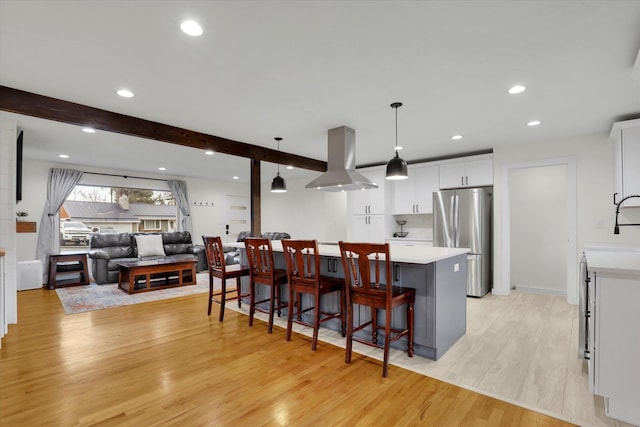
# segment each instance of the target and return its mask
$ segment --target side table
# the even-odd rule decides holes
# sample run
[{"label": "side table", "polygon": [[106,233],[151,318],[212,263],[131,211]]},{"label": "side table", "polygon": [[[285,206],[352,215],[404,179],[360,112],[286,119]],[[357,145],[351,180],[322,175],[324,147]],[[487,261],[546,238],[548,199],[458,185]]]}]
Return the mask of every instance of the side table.
[{"label": "side table", "polygon": [[86,253],[61,253],[59,254],[51,254],[49,264],[49,274],[48,289],[54,289],[58,287],[84,285],[90,284],[89,278]]}]

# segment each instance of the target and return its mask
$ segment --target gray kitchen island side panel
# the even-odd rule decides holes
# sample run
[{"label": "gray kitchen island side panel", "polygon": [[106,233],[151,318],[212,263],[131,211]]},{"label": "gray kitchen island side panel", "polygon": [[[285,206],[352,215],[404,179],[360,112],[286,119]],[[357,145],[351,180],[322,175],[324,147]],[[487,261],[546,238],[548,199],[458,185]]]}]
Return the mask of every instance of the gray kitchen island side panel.
[{"label": "gray kitchen island side panel", "polygon": [[[437,360],[459,340],[466,332],[466,256],[465,254],[425,264],[403,263],[393,263],[394,270],[392,276],[395,286],[402,286],[416,289],[416,299],[414,307],[414,350],[416,355],[430,359]],[[321,256],[320,270],[323,275],[344,277],[344,270],[340,259],[332,256]],[[322,297],[321,310],[325,312],[335,312],[339,310],[340,301],[337,293]],[[392,327],[400,329],[406,327],[406,306],[393,309],[392,318]],[[356,306],[354,310],[354,324],[361,324],[371,319],[371,313],[368,307]],[[335,331],[341,331],[340,319],[333,319],[320,325]],[[269,292],[265,286],[256,286],[256,300],[269,298]],[[274,260],[277,268],[285,268],[283,254],[279,252],[274,252]],[[403,351],[407,351],[407,338],[392,343],[392,347]],[[311,295],[303,295],[304,308],[312,305]],[[367,327],[356,335],[370,337],[372,328]],[[378,330],[378,342],[382,345],[384,341],[384,330]],[[306,322],[311,322],[313,311],[302,314]],[[283,299],[288,301],[288,286],[282,286]],[[385,314],[383,309],[378,311],[379,322],[383,323]],[[243,290],[248,290],[249,283],[248,278],[243,277]],[[241,250],[241,262],[246,263],[244,250]],[[284,309],[281,316],[286,317],[288,310]],[[458,271],[454,272],[454,264],[458,264]],[[248,303],[248,298],[242,301]]]},{"label": "gray kitchen island side panel", "polygon": [[435,308],[435,319],[434,323],[437,327],[436,332],[436,349],[435,360],[437,360],[461,338],[466,334],[467,295],[467,254],[454,257],[438,261],[435,266],[435,287],[436,297],[433,303]]}]

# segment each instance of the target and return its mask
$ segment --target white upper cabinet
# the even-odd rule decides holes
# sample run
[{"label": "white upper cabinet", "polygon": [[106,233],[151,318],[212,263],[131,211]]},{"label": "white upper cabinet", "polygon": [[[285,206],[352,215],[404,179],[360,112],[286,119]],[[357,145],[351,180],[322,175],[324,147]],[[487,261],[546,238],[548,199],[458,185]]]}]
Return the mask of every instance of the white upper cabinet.
[{"label": "white upper cabinet", "polygon": [[452,188],[488,186],[493,185],[493,163],[492,159],[482,158],[484,159],[454,161],[441,164],[439,167],[439,183],[441,189]]},{"label": "white upper cabinet", "polygon": [[385,179],[385,170],[369,170],[367,171],[359,170],[357,171],[378,185],[377,189],[360,190],[350,191],[348,196],[351,201],[351,214],[356,215],[385,214],[385,193],[384,189]]},{"label": "white upper cabinet", "polygon": [[[623,198],[632,195],[640,195],[640,119],[614,123],[610,136],[614,143],[615,162],[614,167],[614,203],[618,203]],[[640,198],[633,198],[626,201],[621,208],[627,207],[640,206]]]},{"label": "white upper cabinet", "polygon": [[424,166],[410,165],[408,170],[409,175],[408,179],[395,181],[393,184],[394,188],[394,205],[393,214],[397,215],[402,214],[425,214],[432,213],[432,208],[433,198],[432,193],[439,190],[439,168],[436,166]]}]

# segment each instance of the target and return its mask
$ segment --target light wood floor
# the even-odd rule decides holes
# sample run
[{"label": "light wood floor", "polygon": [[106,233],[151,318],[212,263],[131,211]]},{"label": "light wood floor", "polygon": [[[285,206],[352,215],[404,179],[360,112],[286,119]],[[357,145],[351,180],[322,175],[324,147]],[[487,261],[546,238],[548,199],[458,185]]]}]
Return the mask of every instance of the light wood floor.
[{"label": "light wood floor", "polygon": [[[18,325],[11,325],[0,350],[0,424],[4,426],[146,425],[214,426],[275,425],[279,426],[346,425],[379,426],[402,425],[473,426],[562,426],[568,423],[395,366],[390,366],[389,378],[382,379],[380,361],[355,354],[351,365],[344,365],[344,349],[323,342],[319,343],[317,352],[311,352],[309,338],[296,333],[291,342],[285,342],[283,329],[275,327],[272,335],[266,334],[266,326],[260,321],[249,329],[246,315],[228,309],[224,323],[217,322],[217,308],[210,318],[206,316],[206,294],[120,307],[66,316],[55,293],[47,290],[32,290],[18,293]],[[499,366],[489,367],[485,376],[489,383],[497,374]]]}]

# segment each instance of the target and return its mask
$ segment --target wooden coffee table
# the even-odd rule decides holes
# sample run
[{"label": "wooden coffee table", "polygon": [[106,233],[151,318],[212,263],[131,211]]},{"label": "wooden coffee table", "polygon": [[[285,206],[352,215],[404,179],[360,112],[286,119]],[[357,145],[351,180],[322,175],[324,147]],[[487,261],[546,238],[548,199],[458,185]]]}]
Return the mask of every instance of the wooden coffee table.
[{"label": "wooden coffee table", "polygon": [[197,259],[190,255],[176,255],[157,259],[133,261],[126,261],[118,262],[119,269],[118,288],[130,294],[181,286],[196,284],[196,269]]}]

